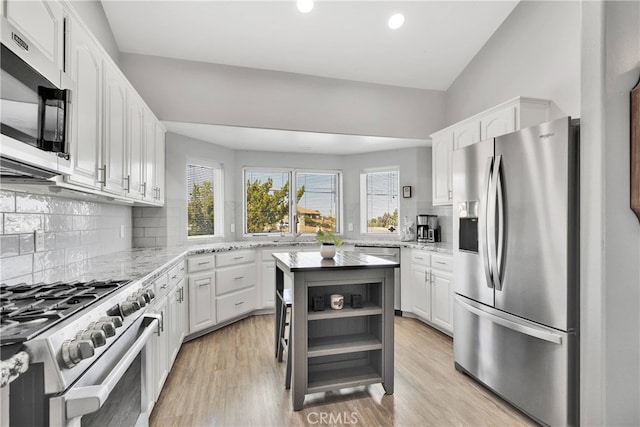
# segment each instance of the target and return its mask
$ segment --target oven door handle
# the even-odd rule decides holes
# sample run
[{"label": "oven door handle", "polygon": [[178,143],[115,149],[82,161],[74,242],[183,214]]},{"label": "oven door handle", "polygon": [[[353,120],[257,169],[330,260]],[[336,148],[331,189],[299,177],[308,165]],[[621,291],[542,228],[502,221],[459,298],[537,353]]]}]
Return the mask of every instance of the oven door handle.
[{"label": "oven door handle", "polygon": [[73,388],[65,395],[66,413],[67,419],[71,419],[95,412],[101,408],[109,397],[110,394],[154,333],[156,332],[160,322],[160,316],[147,312],[144,316],[150,320],[146,325],[146,328],[118,363],[101,384],[83,387]]}]

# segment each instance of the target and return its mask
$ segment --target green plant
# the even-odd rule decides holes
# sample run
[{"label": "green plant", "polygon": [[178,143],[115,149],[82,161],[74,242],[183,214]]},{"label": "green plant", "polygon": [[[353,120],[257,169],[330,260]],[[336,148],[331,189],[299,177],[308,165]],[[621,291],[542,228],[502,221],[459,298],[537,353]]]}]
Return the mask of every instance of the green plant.
[{"label": "green plant", "polygon": [[317,241],[324,244],[325,243],[333,244],[336,246],[340,246],[342,243],[342,239],[341,239],[331,232],[328,231],[326,232],[321,229],[316,232],[316,241]]}]

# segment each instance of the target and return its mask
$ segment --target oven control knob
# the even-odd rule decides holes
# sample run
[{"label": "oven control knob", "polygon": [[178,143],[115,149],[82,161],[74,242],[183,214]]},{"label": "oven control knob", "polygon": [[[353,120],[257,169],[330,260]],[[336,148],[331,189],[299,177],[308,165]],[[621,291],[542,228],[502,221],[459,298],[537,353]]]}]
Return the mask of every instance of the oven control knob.
[{"label": "oven control knob", "polygon": [[143,307],[147,304],[145,299],[143,296],[136,294],[129,296],[127,301],[136,302],[139,304],[139,307]]},{"label": "oven control knob", "polygon": [[94,348],[91,340],[80,340],[76,339],[74,340],[68,340],[63,342],[62,347],[61,354],[63,362],[67,368],[71,368],[79,363],[83,360],[92,357],[94,354]]},{"label": "oven control knob", "polygon": [[155,297],[155,292],[151,289],[147,289],[146,292],[149,296],[150,300],[154,299]]},{"label": "oven control knob", "polygon": [[119,305],[117,304],[111,308],[107,310],[106,314],[109,316],[115,317],[119,317],[122,316],[121,310]]},{"label": "oven control knob", "polygon": [[117,329],[123,325],[121,316],[119,315],[113,315],[111,316],[103,317],[98,320],[101,322],[112,322]]},{"label": "oven control knob", "polygon": [[93,330],[103,331],[107,338],[110,337],[114,336],[116,334],[116,330],[115,325],[111,322],[103,322],[99,321],[97,322],[93,322],[88,325],[88,329]]},{"label": "oven control knob", "polygon": [[136,311],[140,309],[139,303],[136,300],[135,302],[131,301],[126,301],[120,304],[120,309],[121,313],[124,317],[128,316],[132,314]]},{"label": "oven control knob", "polygon": [[76,335],[76,340],[90,340],[92,343],[94,348],[100,347],[106,344],[106,334],[101,330],[93,330],[87,329],[89,330],[85,330],[79,331]]},{"label": "oven control knob", "polygon": [[136,294],[138,298],[143,298],[146,304],[149,304],[151,301],[151,296],[148,290],[141,290]]}]

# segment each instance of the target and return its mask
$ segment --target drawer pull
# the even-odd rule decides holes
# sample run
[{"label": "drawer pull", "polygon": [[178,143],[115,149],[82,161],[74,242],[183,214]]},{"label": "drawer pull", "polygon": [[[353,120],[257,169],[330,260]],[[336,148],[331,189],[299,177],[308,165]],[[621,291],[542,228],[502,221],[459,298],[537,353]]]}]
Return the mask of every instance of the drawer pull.
[{"label": "drawer pull", "polygon": [[175,280],[178,276],[178,274],[177,274],[173,276],[172,275],[172,279],[174,279]]},{"label": "drawer pull", "polygon": [[200,279],[202,280],[197,280],[195,281],[196,285],[201,286],[209,285],[210,283],[210,279]]},{"label": "drawer pull", "polygon": [[198,265],[205,265],[210,264],[210,261],[201,261],[203,262],[198,262],[197,266]]},{"label": "drawer pull", "polygon": [[446,262],[438,261],[434,261],[438,264],[447,265],[447,264]]},{"label": "drawer pull", "polygon": [[244,258],[244,256],[237,256],[232,259],[236,260],[239,260]]},{"label": "drawer pull", "polygon": [[244,301],[236,303],[235,302],[235,306],[239,306],[245,303],[244,302]]},{"label": "drawer pull", "polygon": [[424,258],[420,257],[414,257],[414,259],[420,260],[424,260]]},{"label": "drawer pull", "polygon": [[244,276],[238,276],[240,277],[235,277],[234,280],[240,280],[244,278]]}]

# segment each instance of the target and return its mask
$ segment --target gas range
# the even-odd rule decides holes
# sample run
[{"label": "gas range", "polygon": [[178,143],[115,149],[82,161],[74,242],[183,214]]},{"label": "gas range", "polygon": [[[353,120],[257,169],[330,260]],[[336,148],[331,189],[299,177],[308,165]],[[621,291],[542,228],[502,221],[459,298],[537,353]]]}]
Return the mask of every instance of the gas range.
[{"label": "gas range", "polygon": [[0,285],[0,344],[4,347],[11,344],[21,343],[33,338],[61,321],[95,302],[104,296],[129,283],[129,279],[119,281],[98,281],[66,283],[62,282],[48,283],[40,283],[33,285],[20,284],[11,286],[3,284]]},{"label": "gas range", "polygon": [[152,288],[144,288],[141,282],[128,280],[106,280],[104,281],[39,283],[32,285],[0,285],[0,349],[4,360],[22,349],[30,355],[30,365],[42,364],[44,373],[44,388],[46,394],[61,392],[76,380],[96,360],[144,313],[144,309],[156,295]]}]

